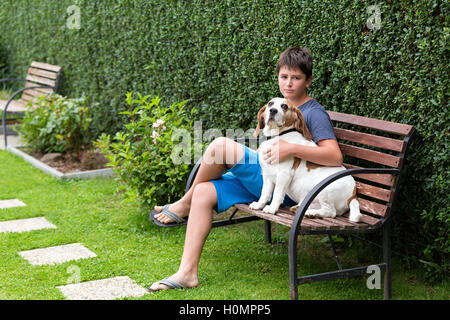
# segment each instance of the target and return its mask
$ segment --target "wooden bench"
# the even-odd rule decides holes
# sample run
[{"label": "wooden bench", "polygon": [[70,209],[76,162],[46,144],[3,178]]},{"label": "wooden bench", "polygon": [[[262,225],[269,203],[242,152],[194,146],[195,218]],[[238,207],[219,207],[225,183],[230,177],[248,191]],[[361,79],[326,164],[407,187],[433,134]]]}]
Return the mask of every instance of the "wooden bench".
[{"label": "wooden bench", "polygon": [[[5,143],[5,150],[7,147],[7,136],[8,134],[6,126],[6,118],[7,112],[17,114],[24,113],[27,109],[27,104],[32,103],[41,96],[47,93],[57,92],[57,90],[62,70],[62,67],[40,62],[32,62],[25,79],[8,78],[0,79],[0,83],[12,81],[20,81],[25,82],[25,87],[13,93],[13,95],[7,100],[0,100],[0,110],[2,110],[2,125]],[[15,100],[18,95],[21,95],[20,99]]]},{"label": "wooden bench", "polygon": [[[413,126],[343,113],[328,111],[334,126],[335,134],[344,157],[344,166],[348,169],[334,174],[318,184],[307,196],[295,214],[286,207],[281,207],[276,215],[268,214],[258,210],[249,209],[249,204],[235,204],[233,212],[229,218],[212,222],[215,227],[261,219],[265,219],[266,242],[271,243],[271,222],[277,223],[290,228],[288,253],[289,261],[290,295],[291,299],[298,299],[298,285],[320,281],[366,274],[368,266],[347,269],[343,269],[336,252],[332,234],[341,234],[364,233],[381,231],[382,235],[384,261],[376,265],[384,272],[384,299],[391,299],[391,242],[390,223],[395,202],[397,198],[401,175],[410,140],[414,132]],[[358,224],[348,220],[348,213],[336,218],[312,219],[304,216],[305,212],[317,194],[328,185],[334,181],[347,175],[352,175],[357,183],[357,194],[363,219]],[[327,234],[338,266],[338,270],[324,273],[298,277],[297,258],[297,247],[298,235]],[[191,172],[186,187],[186,192],[190,187],[200,166],[201,158]],[[238,210],[251,215],[237,218],[233,217]],[[254,139],[249,138],[241,139],[234,139],[244,144]]]}]

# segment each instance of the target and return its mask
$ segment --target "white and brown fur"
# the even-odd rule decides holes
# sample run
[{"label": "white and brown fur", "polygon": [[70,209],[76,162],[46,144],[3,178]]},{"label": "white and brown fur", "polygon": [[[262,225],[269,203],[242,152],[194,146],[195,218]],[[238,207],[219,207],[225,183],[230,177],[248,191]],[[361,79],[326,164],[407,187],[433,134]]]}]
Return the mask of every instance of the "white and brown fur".
[{"label": "white and brown fur", "polygon": [[[307,161],[292,157],[285,159],[281,163],[269,164],[263,158],[266,149],[280,138],[290,143],[308,146],[317,147],[316,143],[312,142],[312,137],[307,127],[301,112],[297,107],[289,105],[288,101],[283,98],[274,98],[258,111],[258,125],[255,132],[256,137],[262,129],[264,136],[271,136],[272,139],[264,141],[259,147],[259,159],[262,170],[263,180],[263,186],[260,199],[250,204],[251,209],[262,210],[267,213],[276,214],[286,194],[299,205],[290,208],[294,213],[308,193],[320,182],[335,173],[346,169],[342,166],[332,167],[317,165]],[[358,223],[361,219],[361,215],[356,197],[356,184],[352,176],[346,176],[332,183],[322,190],[312,203],[304,215],[309,217],[332,218],[342,215],[350,209],[350,220]],[[293,128],[297,130],[279,136],[279,134]],[[269,206],[265,204],[270,200],[273,193],[273,198]]]}]

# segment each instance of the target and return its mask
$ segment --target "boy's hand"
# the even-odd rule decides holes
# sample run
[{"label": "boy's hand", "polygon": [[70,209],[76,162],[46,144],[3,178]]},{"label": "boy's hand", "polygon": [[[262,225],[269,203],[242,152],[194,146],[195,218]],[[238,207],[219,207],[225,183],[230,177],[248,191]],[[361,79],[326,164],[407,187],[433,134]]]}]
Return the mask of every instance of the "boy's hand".
[{"label": "boy's hand", "polygon": [[270,147],[266,149],[264,155],[263,153],[264,160],[268,163],[272,165],[281,162],[287,158],[287,157],[291,156],[292,146],[291,144],[281,139],[277,139],[272,143]]}]

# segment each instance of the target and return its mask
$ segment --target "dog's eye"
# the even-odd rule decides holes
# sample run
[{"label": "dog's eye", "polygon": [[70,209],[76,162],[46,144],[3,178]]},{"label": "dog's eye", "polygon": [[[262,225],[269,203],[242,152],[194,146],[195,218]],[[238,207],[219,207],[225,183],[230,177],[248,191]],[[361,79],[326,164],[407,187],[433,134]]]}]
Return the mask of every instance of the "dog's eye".
[{"label": "dog's eye", "polygon": [[274,103],[275,102],[271,101],[268,103],[268,106],[272,106]]},{"label": "dog's eye", "polygon": [[283,104],[282,103],[281,108],[286,111],[287,109],[288,111],[288,105],[287,104]]}]

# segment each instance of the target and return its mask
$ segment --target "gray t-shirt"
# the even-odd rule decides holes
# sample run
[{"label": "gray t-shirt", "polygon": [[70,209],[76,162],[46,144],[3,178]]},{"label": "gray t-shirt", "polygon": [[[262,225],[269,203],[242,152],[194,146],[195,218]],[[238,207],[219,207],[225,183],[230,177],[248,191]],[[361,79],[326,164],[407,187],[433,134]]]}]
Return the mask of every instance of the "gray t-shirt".
[{"label": "gray t-shirt", "polygon": [[333,127],[329,116],[323,106],[314,99],[311,99],[299,107],[305,120],[307,126],[312,136],[315,143],[325,139],[332,139],[336,140]]}]

